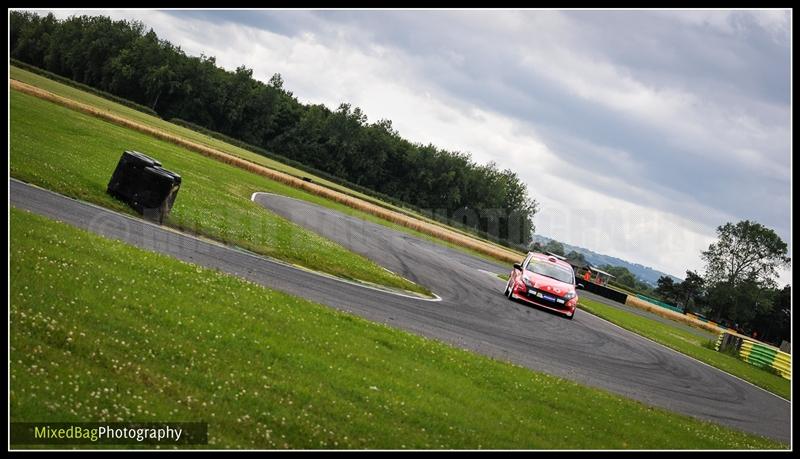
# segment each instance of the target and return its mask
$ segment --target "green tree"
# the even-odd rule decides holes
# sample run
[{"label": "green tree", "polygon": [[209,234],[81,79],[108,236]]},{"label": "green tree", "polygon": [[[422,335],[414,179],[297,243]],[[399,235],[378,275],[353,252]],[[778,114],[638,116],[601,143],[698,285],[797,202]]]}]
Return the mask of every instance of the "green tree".
[{"label": "green tree", "polygon": [[652,286],[646,282],[641,280],[637,278],[634,285],[633,289],[637,292],[650,296],[657,296]]},{"label": "green tree", "polygon": [[636,288],[636,280],[635,276],[631,273],[626,270],[615,277],[615,281],[620,284],[630,288]]},{"label": "green tree", "polygon": [[753,329],[757,330],[760,339],[780,345],[783,340],[791,341],[791,285],[786,285],[783,289],[774,292],[772,296],[772,307],[767,311],[758,314],[748,325]]},{"label": "green tree", "polygon": [[774,231],[756,222],[745,220],[734,224],[729,222],[717,228],[718,239],[701,255],[706,264],[704,280],[709,292],[709,301],[713,317],[719,319],[726,317],[733,320],[745,321],[751,319],[766,304],[763,298],[765,289],[774,287],[779,268],[790,264],[787,245]]},{"label": "green tree", "polygon": [[670,276],[665,275],[659,277],[655,291],[660,297],[666,301],[670,302],[674,302],[678,292],[678,287]]},{"label": "green tree", "polygon": [[583,254],[573,250],[570,251],[570,252],[566,254],[566,258],[571,261],[576,262],[580,262],[587,263],[587,262],[584,255]]},{"label": "green tree", "polygon": [[545,244],[544,249],[545,251],[559,255],[564,256],[565,250],[563,244],[555,240],[550,240]]},{"label": "green tree", "polygon": [[280,73],[275,73],[269,80],[268,85],[277,90],[283,90],[284,81]]},{"label": "green tree", "polygon": [[[600,269],[614,276],[613,282],[635,290],[642,290],[641,287],[643,283],[632,273],[625,267],[609,265],[607,264],[600,267]],[[648,289],[644,291],[650,290]]]},{"label": "green tree", "polygon": [[704,279],[698,274],[687,269],[684,281],[676,286],[676,296],[686,309],[696,310],[699,298],[703,295],[705,284]]}]

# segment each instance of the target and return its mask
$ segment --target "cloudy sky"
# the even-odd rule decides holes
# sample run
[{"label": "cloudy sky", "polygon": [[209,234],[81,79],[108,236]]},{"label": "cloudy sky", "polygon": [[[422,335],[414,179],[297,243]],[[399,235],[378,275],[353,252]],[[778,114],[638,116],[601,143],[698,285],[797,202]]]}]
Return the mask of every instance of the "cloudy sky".
[{"label": "cloudy sky", "polygon": [[[714,239],[717,225],[751,218],[775,230],[790,246],[790,57],[791,12],[778,10],[634,11],[167,11],[94,10],[87,13],[140,20],[190,55],[215,55],[218,64],[230,70],[244,63],[262,81],[280,72],[288,89],[303,102],[323,103],[332,108],[345,101],[362,108],[372,121],[388,117],[402,137],[470,153],[477,162],[493,161],[520,174],[542,209],[535,217],[536,233],[658,269],[682,278],[686,269],[702,270],[700,254]],[[61,19],[77,12],[64,10],[55,12]],[[790,282],[788,270],[780,281]]]}]

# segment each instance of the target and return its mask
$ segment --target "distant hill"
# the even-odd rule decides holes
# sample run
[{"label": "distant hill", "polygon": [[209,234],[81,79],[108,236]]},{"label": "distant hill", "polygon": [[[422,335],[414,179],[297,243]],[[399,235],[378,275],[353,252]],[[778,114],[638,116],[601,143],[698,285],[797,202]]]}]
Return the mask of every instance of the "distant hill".
[{"label": "distant hill", "polygon": [[[667,275],[677,282],[681,282],[684,280],[676,277],[637,263],[633,263],[614,257],[597,253],[591,250],[558,241],[565,247],[565,253],[572,251],[583,254],[586,260],[594,266],[608,265],[622,267],[627,269],[640,280],[649,284],[655,287],[659,277]],[[533,235],[533,241],[544,244],[553,239],[538,235]]]}]

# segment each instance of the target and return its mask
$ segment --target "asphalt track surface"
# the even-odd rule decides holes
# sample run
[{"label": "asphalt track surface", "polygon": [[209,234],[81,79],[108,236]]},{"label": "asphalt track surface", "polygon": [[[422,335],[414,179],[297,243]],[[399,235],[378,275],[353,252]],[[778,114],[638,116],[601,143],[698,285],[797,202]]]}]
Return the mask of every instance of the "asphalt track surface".
[{"label": "asphalt track surface", "polygon": [[323,276],[222,244],[178,232],[13,180],[9,184],[11,205],[153,251],[160,252],[188,262],[220,270],[351,313],[499,359],[603,389],[653,405],[789,443],[791,430],[789,402],[728,374],[652,342],[580,310],[572,321],[551,313],[511,301],[501,293],[506,283],[489,273],[506,272],[508,268],[419,238],[303,201],[271,194],[256,194],[253,199],[266,208],[366,256],[390,270],[428,287],[442,299],[438,301],[415,299]]}]

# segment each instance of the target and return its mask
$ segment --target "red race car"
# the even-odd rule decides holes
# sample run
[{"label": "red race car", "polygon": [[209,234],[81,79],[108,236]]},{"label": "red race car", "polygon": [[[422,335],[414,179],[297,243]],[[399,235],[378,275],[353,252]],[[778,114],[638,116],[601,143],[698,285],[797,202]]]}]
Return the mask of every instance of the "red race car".
[{"label": "red race car", "polygon": [[522,263],[515,263],[505,290],[505,295],[511,300],[521,300],[527,303],[561,313],[571,320],[574,316],[578,299],[574,271],[568,263],[553,256],[530,252]]}]

